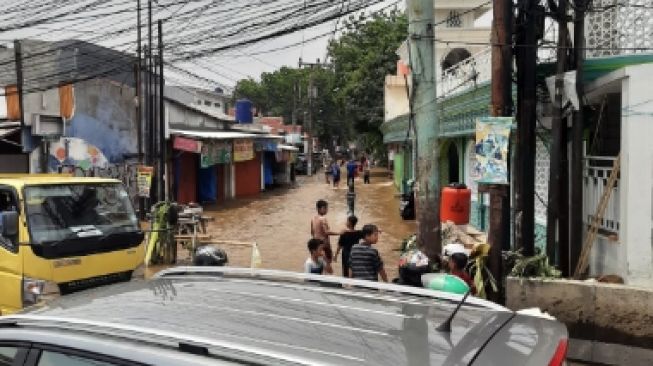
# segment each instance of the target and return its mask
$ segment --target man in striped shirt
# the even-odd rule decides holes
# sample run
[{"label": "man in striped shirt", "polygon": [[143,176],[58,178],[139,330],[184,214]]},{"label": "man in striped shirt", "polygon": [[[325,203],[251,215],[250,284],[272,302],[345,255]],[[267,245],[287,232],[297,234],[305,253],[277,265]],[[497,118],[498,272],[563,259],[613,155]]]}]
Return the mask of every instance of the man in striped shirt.
[{"label": "man in striped shirt", "polygon": [[387,274],[384,269],[383,262],[379,254],[377,249],[371,246],[378,242],[379,232],[378,228],[374,225],[368,224],[362,228],[363,239],[360,243],[353,246],[350,255],[350,262],[349,277],[356,279],[360,279],[374,281],[378,281],[379,274],[384,282],[388,282]]}]

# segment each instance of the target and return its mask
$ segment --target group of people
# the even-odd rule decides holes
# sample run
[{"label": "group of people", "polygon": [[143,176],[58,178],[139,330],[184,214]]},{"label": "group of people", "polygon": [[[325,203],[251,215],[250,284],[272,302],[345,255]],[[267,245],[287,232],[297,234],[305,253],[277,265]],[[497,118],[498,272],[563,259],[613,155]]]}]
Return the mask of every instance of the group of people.
[{"label": "group of people", "polygon": [[359,172],[363,173],[364,184],[370,184],[370,161],[365,157],[361,157],[359,161],[351,158],[347,163],[344,159],[340,161],[335,160],[329,164],[325,161],[324,167],[326,184],[331,184],[332,183],[334,188],[338,189],[341,178],[341,168],[346,165],[347,177],[347,185],[352,184]]},{"label": "group of people", "polygon": [[[311,221],[311,238],[307,244],[309,255],[304,265],[305,273],[318,274],[333,274],[332,264],[337,262],[339,253],[341,253],[342,273],[344,277],[374,281],[378,281],[379,275],[383,281],[388,282],[388,278],[384,268],[383,261],[378,251],[374,246],[378,241],[380,232],[376,226],[371,224],[364,225],[360,231],[355,228],[359,220],[354,216],[348,217],[346,229],[336,232],[331,230],[326,217],[328,210],[328,203],[322,199],[316,202],[317,213]],[[337,251],[333,253],[330,240],[330,236],[339,236]]]}]

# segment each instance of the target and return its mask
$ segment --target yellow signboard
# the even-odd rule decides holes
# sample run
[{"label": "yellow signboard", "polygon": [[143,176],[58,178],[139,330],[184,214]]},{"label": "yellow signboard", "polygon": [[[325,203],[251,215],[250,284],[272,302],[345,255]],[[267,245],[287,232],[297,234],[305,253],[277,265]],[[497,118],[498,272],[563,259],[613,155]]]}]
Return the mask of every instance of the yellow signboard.
[{"label": "yellow signboard", "polygon": [[254,147],[253,140],[247,139],[235,139],[233,143],[233,161],[238,162],[246,161],[254,159]]}]

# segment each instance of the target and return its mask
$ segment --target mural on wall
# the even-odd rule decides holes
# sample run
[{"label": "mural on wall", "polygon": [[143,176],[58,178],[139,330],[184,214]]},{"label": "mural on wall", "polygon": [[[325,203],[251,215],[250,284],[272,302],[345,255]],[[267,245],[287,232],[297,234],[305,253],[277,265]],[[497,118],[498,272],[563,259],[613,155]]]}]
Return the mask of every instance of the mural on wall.
[{"label": "mural on wall", "polygon": [[136,154],[138,145],[136,129],[135,107],[133,103],[133,89],[112,84],[106,81],[97,82],[91,81],[76,86],[76,105],[75,114],[66,130],[66,136],[82,139],[100,149],[110,163],[122,163],[130,156]]},{"label": "mural on wall", "polygon": [[476,129],[476,143],[475,147],[476,157],[472,173],[474,178],[478,183],[497,184],[508,184],[508,149],[510,133],[513,121],[513,117],[482,117],[477,120]]},{"label": "mural on wall", "polygon": [[51,171],[58,171],[60,166],[71,166],[78,167],[83,170],[87,170],[97,168],[103,169],[108,167],[109,163],[102,151],[97,147],[79,138],[61,138],[59,141],[50,143],[50,152],[49,167]]},{"label": "mural on wall", "polygon": [[79,138],[62,138],[58,141],[50,144],[50,152],[48,165],[51,172],[70,173],[76,176],[85,177],[100,177],[117,179],[123,182],[133,203],[137,203],[138,195],[137,172],[139,164],[137,161],[129,161],[125,160],[120,163],[110,163],[102,151],[97,147]]}]

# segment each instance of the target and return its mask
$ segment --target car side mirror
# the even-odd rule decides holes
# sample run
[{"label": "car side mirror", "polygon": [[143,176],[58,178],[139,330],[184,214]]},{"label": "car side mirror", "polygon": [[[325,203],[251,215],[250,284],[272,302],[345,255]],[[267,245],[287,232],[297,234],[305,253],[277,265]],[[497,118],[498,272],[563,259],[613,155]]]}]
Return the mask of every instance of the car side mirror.
[{"label": "car side mirror", "polygon": [[0,232],[3,237],[12,237],[18,234],[18,226],[19,216],[18,212],[14,211],[6,211],[4,212],[0,212]]}]

